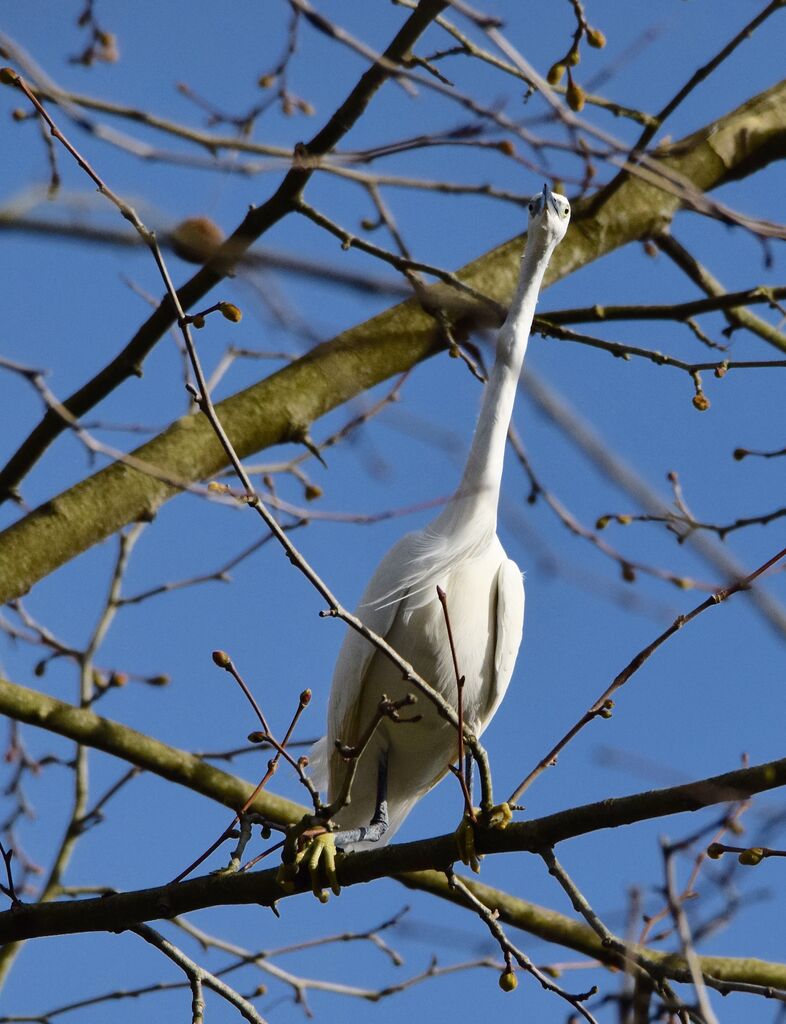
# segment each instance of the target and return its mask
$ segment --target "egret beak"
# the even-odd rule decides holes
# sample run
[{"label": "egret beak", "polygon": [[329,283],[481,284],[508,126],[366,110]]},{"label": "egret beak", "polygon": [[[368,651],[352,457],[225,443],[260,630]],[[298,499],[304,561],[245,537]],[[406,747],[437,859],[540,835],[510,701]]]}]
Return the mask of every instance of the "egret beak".
[{"label": "egret beak", "polygon": [[544,182],[543,193],[544,210],[545,210],[550,200],[551,205],[556,213],[560,213],[552,192]]}]

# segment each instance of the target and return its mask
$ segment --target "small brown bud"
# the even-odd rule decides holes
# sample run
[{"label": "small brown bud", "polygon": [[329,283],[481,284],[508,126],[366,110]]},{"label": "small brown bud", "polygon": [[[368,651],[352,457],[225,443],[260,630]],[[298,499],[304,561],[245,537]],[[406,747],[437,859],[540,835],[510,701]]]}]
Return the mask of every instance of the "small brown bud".
[{"label": "small brown bud", "polygon": [[217,224],[205,215],[183,219],[174,229],[171,234],[171,241],[174,252],[181,258],[189,262],[200,263],[205,263],[224,240],[224,234]]},{"label": "small brown bud", "polygon": [[304,493],[306,500],[310,502],[316,500],[322,496],[324,492],[317,484],[309,483],[305,486]]},{"label": "small brown bud", "polygon": [[12,67],[6,66],[1,68],[0,69],[0,83],[8,85],[18,85],[19,75]]},{"label": "small brown bud", "polygon": [[633,583],[636,579],[636,573],[632,566],[628,563],[624,563],[621,571],[622,579],[626,582]]},{"label": "small brown bud", "polygon": [[47,663],[47,659],[42,659],[36,663],[33,671],[35,676],[40,678],[44,676],[46,669]]},{"label": "small brown bud", "polygon": [[201,314],[197,314],[192,317],[191,324],[196,329],[200,329],[204,328],[205,324],[205,317]]},{"label": "small brown bud", "polygon": [[171,677],[168,674],[162,673],[147,678],[147,684],[154,686],[161,687],[169,685],[171,681]]},{"label": "small brown bud", "polygon": [[628,514],[621,514],[616,517],[617,521],[620,525],[626,526],[630,524],[633,520],[632,516]]},{"label": "small brown bud", "polygon": [[693,589],[694,584],[692,580],[688,578],[684,577],[675,577],[673,581],[675,586],[682,590],[688,590]]},{"label": "small brown bud", "polygon": [[310,703],[312,697],[312,693],[311,689],[306,688],[301,692],[299,700],[301,705],[305,707]]},{"label": "small brown bud", "polygon": [[24,109],[20,108],[15,108],[12,112],[11,116],[14,121],[18,122],[22,122],[28,118],[28,114]]},{"label": "small brown bud", "polygon": [[701,392],[694,395],[692,402],[693,406],[699,411],[702,412],[707,411],[710,407],[710,401],[703,392]]},{"label": "small brown bud", "polygon": [[589,46],[600,49],[606,46],[606,37],[602,31],[594,27],[588,26],[586,32],[586,39]]},{"label": "small brown bud", "polygon": [[116,38],[113,33],[101,30],[97,34],[97,41],[103,46],[107,48],[114,47],[116,43]]},{"label": "small brown bud", "polygon": [[738,461],[742,461],[749,453],[749,451],[743,448],[736,448],[733,452],[733,456],[734,460]]},{"label": "small brown bud", "polygon": [[266,733],[259,731],[255,731],[248,734],[247,738],[249,742],[254,743],[262,743],[267,741],[267,737]]},{"label": "small brown bud", "polygon": [[712,843],[707,849],[706,853],[709,858],[715,860],[720,859],[725,851],[721,843]]},{"label": "small brown bud", "polygon": [[580,112],[583,108],[585,104],[585,93],[581,87],[571,79],[566,90],[566,99],[569,106],[574,112]]},{"label": "small brown bud", "polygon": [[124,687],[129,682],[129,677],[127,673],[121,672],[112,672],[109,678],[108,685],[112,687]]},{"label": "small brown bud", "polygon": [[268,89],[275,83],[277,75],[273,74],[265,74],[259,78],[257,83],[259,87],[263,89]]},{"label": "small brown bud", "polygon": [[558,85],[564,76],[566,69],[566,65],[561,62],[557,62],[552,65],[547,74],[547,82],[551,85]]},{"label": "small brown bud", "polygon": [[518,984],[517,978],[515,974],[512,970],[507,970],[500,975],[498,982],[501,989],[505,992],[511,992],[515,990]]},{"label": "small brown bud", "polygon": [[724,360],[715,368],[714,372],[714,376],[719,379],[724,377],[728,371],[729,367],[729,360]]},{"label": "small brown bud", "polygon": [[304,115],[309,116],[313,116],[315,113],[315,109],[313,105],[308,101],[300,98],[297,102],[297,106]]},{"label": "small brown bud", "polygon": [[242,311],[234,304],[226,302],[221,302],[219,305],[219,310],[224,317],[231,322],[236,323],[240,322],[242,318]]},{"label": "small brown bud", "polygon": [[611,519],[611,515],[603,515],[596,520],[595,528],[599,531],[605,529],[608,525]]},{"label": "small brown bud", "polygon": [[738,858],[739,864],[750,866],[757,866],[764,858],[765,854],[763,848],[750,848],[739,854]]},{"label": "small brown bud", "polygon": [[212,653],[212,659],[215,665],[221,668],[225,669],[229,668],[231,661],[230,657],[224,650],[214,650]]},{"label": "small brown bud", "polygon": [[567,65],[571,67],[577,66],[580,62],[580,54],[578,48],[574,47],[568,54],[566,60]]},{"label": "small brown bud", "polygon": [[510,139],[503,139],[498,144],[498,150],[508,157],[514,157],[516,154],[516,148]]}]

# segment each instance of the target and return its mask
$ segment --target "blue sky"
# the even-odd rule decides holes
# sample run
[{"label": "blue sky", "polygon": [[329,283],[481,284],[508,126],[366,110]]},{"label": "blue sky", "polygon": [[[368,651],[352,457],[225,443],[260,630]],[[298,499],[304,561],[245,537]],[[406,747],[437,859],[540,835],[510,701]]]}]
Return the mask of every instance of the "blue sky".
[{"label": "blue sky", "polygon": [[[231,651],[275,725],[282,730],[304,685],[316,695],[302,725],[303,738],[319,736],[342,627],[320,617],[317,596],[271,544],[234,571],[231,586],[208,584],[124,609],[105,642],[99,663],[145,674],[167,672],[173,684],[162,691],[133,684],[102,699],[98,711],[187,750],[226,749],[241,744],[253,723],[241,696],[209,661],[213,647]],[[590,727],[527,795],[527,815],[731,770],[745,751],[754,763],[782,756],[783,639],[742,596],[700,617],[652,658],[621,695],[613,719]],[[507,550],[526,573],[527,605],[524,643],[508,698],[485,738],[502,792],[518,781],[639,649],[702,596],[640,575],[634,587],[621,583],[617,565],[565,530],[542,501],[528,506],[525,476],[509,458],[500,528]],[[783,505],[779,460],[732,460],[734,447],[783,447],[781,369],[704,376],[711,409],[697,413],[690,379],[677,371],[536,337],[524,370],[544,381],[667,501],[666,472],[677,470],[696,516],[722,522]],[[261,96],[254,82],[279,57],[286,25],[284,4],[138,4],[98,3],[97,16],[118,37],[121,60],[87,70],[66,60],[84,44],[74,24],[80,5],[31,2],[4,9],[2,26],[59,84],[201,126],[205,118],[174,87],[182,80],[223,109],[243,110]],[[4,357],[51,368],[49,383],[59,397],[70,393],[116,353],[148,313],[145,301],[127,285],[157,296],[161,289],[149,255],[7,233],[3,241]],[[416,369],[397,404],[307,472],[324,491],[318,510],[367,514],[429,502],[455,487],[479,401],[479,386],[459,362],[438,356]],[[445,964],[495,952],[480,921],[388,882],[346,891],[326,908],[306,898],[286,902],[280,922],[258,907],[195,914],[195,923],[242,945],[274,949],[319,934],[372,927],[410,903],[412,910],[390,939],[407,960],[398,970],[361,944],[325,949],[280,962],[301,974],[380,987],[425,967],[433,950]],[[610,69],[604,93],[617,101],[654,112],[763,5],[725,0],[622,5],[593,0],[587,15],[609,38],[605,51],[584,50],[578,81]],[[172,876],[225,827],[226,810],[144,775],[110,805],[107,822],[77,848],[68,882],[130,888],[157,884]],[[277,187],[281,168],[250,176],[144,162],[78,131],[60,114],[63,124],[106,180],[158,228],[204,213],[228,230]],[[43,940],[23,951],[0,1001],[3,1013],[33,1013],[105,990],[176,977],[162,958],[131,935]],[[276,324],[254,290],[263,286],[325,340],[387,307],[389,299],[281,276],[225,281],[214,295],[244,309],[241,325],[213,321],[198,338],[206,365],[213,367],[227,344],[294,352],[305,343]],[[136,545],[125,593],[215,569],[259,536],[259,521],[244,511],[183,496],[164,508]],[[416,258],[454,269],[524,228],[524,212],[507,203],[388,189],[384,193]],[[657,836],[686,834],[698,821],[678,818],[569,842],[559,855],[609,925],[622,930],[629,887],[640,886],[651,909],[663,874]],[[525,978],[514,996],[502,996],[492,973],[471,972],[440,979],[374,1005],[315,992],[309,999],[321,1019],[392,1021],[406,1014],[449,1020],[459,1012],[506,1012],[541,1020],[564,1020],[566,1008]],[[589,527],[603,513],[639,511],[523,395],[513,416],[543,482]],[[662,256],[653,259],[636,246],[617,252],[558,284],[542,298],[540,309],[617,302],[674,302],[696,297],[696,288]],[[303,552],[346,604],[352,605],[381,556],[402,533],[429,520],[423,512],[367,526],[318,520],[295,535]],[[776,82],[782,69],[783,12],[743,45],[669,120],[663,134],[678,139]],[[315,132],[362,73],[365,62],[306,27],[291,72],[291,88],[316,106],[314,117],[267,115],[254,137],[285,147]],[[112,538],[35,587],[26,604],[39,619],[74,644],[84,643],[103,599],[117,548]],[[674,222],[674,234],[730,289],[782,283],[782,253],[775,241],[769,268],[756,239],[690,212]],[[187,408],[176,348],[166,337],[147,360],[143,379],[126,383],[96,413],[105,420],[164,425]],[[466,115],[427,91],[411,99],[389,82],[343,145],[353,149],[457,125]],[[542,180],[501,156],[464,147],[406,153],[377,165],[389,173],[492,182],[522,193],[539,191]],[[738,877],[742,895],[772,890],[705,945],[706,952],[781,958],[778,864]],[[543,2],[489,6],[505,19],[507,36],[543,74],[570,42],[570,6]],[[46,180],[46,156],[33,124],[9,120],[19,96],[2,90],[0,200],[4,206]],[[714,583],[718,575],[659,526],[611,527],[605,537],[629,557]],[[26,847],[44,863],[66,822],[69,783],[61,769],[49,769],[28,786],[39,817],[22,828]],[[485,860],[482,880],[569,914],[570,907],[537,858],[510,856]],[[345,267],[389,272],[291,216],[273,228],[262,244]],[[91,471],[76,441],[66,436],[52,447],[23,488],[29,505],[47,499]],[[717,198],[747,213],[782,222],[786,214],[780,164],[718,191]],[[461,57],[443,66],[461,89],[501,103],[511,117],[538,116],[536,99],[523,109],[517,84]],[[1,642],[0,667],[13,680],[73,701],[77,683],[71,666],[57,662],[37,681],[34,650]],[[20,379],[0,374],[1,452],[11,453],[39,416],[38,398]],[[333,2],[319,8],[377,49],[392,37],[404,14],[391,4],[346,5]],[[684,326],[612,324],[603,336],[699,361],[709,356]],[[306,199],[354,231],[372,211],[366,195],[343,180],[315,176]],[[416,808],[399,836],[408,840],[454,828],[460,813],[459,794],[445,782]],[[62,197],[79,203],[92,223],[116,226],[120,219],[61,152]],[[732,534],[725,545],[750,570],[784,545],[778,522]],[[112,1020],[123,1024],[144,1013],[184,1020],[188,997],[181,992],[112,1005]],[[737,996],[722,1003],[723,1022],[769,1020],[773,1011]],[[258,1009],[280,1024],[303,1018],[273,982]],[[234,392],[267,372],[258,362],[236,363],[218,387],[217,398]],[[739,359],[771,359],[777,354],[757,337],[738,332],[730,354]],[[314,425],[319,440],[387,390],[383,387]],[[759,799],[747,819],[751,842],[782,802],[777,793]],[[95,754],[90,787],[98,794],[123,771],[117,761]],[[578,958],[514,932],[514,939],[539,963]],[[587,107],[587,120],[630,141],[634,126]],[[131,124],[116,124],[134,137],[183,153],[186,145]],[[26,729],[30,750],[68,752],[68,745]],[[209,1022],[237,1019],[226,1004],[208,1002]],[[280,771],[273,788],[298,799],[297,783]],[[761,584],[786,603],[782,573]],[[565,974],[566,988],[587,988],[589,973]],[[302,503],[302,487],[283,479],[280,493]],[[701,325],[718,341],[724,321],[711,315]],[[41,201],[32,213],[63,216],[63,206]],[[419,53],[443,47],[445,37],[432,30]],[[107,1018],[101,1007],[74,1015],[87,1024]],[[172,257],[175,282],[187,280],[192,268]],[[293,456],[289,448],[260,455],[263,464]],[[248,972],[237,987],[246,992],[260,979]],[[235,767],[253,778],[258,769],[247,759]],[[133,436],[100,435],[131,448]],[[3,505],[0,528],[19,513]],[[713,906],[709,892],[696,918]],[[605,992],[618,983],[601,973]]]}]

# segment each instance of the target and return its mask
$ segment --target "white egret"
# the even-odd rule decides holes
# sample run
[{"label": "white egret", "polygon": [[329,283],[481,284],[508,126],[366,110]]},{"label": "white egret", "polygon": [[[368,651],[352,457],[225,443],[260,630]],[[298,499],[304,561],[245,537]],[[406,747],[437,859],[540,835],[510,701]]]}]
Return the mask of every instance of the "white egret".
[{"label": "white egret", "polygon": [[[540,286],[553,251],[566,234],[570,216],[569,201],[545,187],[529,204],[529,227],[519,280],[507,317],[499,333],[494,366],[485,390],[477,425],[460,485],[441,513],[427,528],[407,535],[386,554],[363,595],[357,614],[374,632],[383,637],[440,694],[456,707],[457,686],[443,609],[438,599],[437,586],[446,594],[458,665],[464,678],[463,711],[467,728],[479,737],[494,716],[510,682],[522,636],[524,609],[524,585],[519,567],[508,558],[495,532],[507,434]],[[445,775],[457,752],[457,732],[422,695],[415,709],[423,716],[417,724],[397,724],[383,717],[359,760],[348,803],[335,814],[340,831],[324,837],[307,858],[313,879],[320,859],[336,892],[333,845],[348,851],[390,840],[416,802]],[[382,695],[398,701],[410,689],[393,663],[356,632],[349,629],[336,663],[329,702],[327,735],[315,746],[311,761],[315,782],[328,790],[329,801],[335,801],[350,768],[336,744],[355,745],[375,715]]]}]

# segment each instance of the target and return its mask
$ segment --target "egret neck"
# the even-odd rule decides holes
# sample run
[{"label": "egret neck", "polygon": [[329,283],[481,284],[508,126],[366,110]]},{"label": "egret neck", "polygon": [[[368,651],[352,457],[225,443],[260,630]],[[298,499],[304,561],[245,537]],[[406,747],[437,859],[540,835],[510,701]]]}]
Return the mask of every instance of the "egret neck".
[{"label": "egret neck", "polygon": [[529,233],[517,287],[506,319],[499,333],[495,361],[491,375],[485,387],[478,421],[460,486],[436,522],[435,527],[456,523],[471,524],[473,532],[495,532],[507,434],[511,419],[520,374],[528,342],[538,296],[544,275],[558,240],[551,237],[543,238],[536,228]]}]

